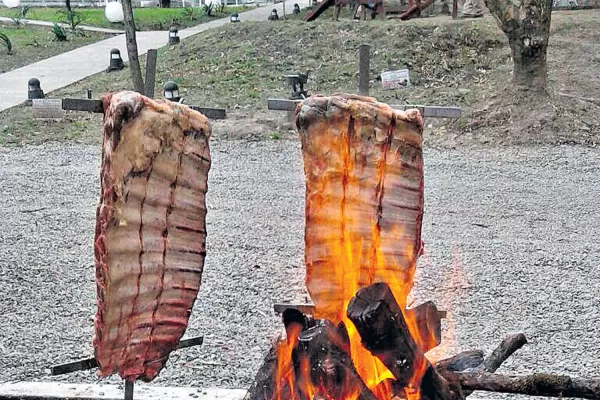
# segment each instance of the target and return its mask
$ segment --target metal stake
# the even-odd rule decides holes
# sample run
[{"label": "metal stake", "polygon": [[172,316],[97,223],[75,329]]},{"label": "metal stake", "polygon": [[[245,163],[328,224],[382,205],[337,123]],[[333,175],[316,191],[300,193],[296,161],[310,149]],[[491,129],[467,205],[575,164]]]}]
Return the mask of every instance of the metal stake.
[{"label": "metal stake", "polygon": [[126,380],[125,382],[124,397],[125,400],[133,400],[134,386],[134,382],[131,382]]}]

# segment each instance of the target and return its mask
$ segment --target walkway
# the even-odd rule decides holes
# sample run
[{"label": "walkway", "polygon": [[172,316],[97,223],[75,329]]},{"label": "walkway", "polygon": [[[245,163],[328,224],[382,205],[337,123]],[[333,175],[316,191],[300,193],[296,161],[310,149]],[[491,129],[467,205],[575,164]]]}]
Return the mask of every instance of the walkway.
[{"label": "walkway", "polygon": [[[35,77],[40,80],[42,89],[47,93],[66,86],[103,71],[107,68],[109,61],[109,53],[112,48],[120,49],[123,59],[127,59],[125,35],[123,34],[85,46],[26,66],[0,75],[0,111],[20,104],[27,99],[27,83],[29,79]],[[147,31],[145,32],[136,32],[139,55],[145,54],[148,49],[156,49],[167,45],[168,31]],[[268,16],[273,8],[277,8],[280,16],[282,14],[283,3],[271,4],[264,5],[258,8],[240,13],[241,24],[245,21],[267,21]],[[215,20],[179,31],[179,36],[183,39],[207,30],[222,26],[229,23],[229,17]],[[285,5],[288,14],[292,11],[294,3],[298,3],[302,9],[308,6],[310,0],[286,0]]]},{"label": "walkway", "polygon": [[[126,31],[120,30],[110,29],[98,27],[89,26],[85,25],[79,25],[78,28],[87,31],[99,32],[103,33],[114,34],[122,34]],[[26,19],[20,19],[21,23],[29,25],[37,25],[42,26],[53,27],[54,22],[36,20]],[[16,23],[12,18],[4,17],[0,17],[0,22],[9,23]],[[58,25],[65,28],[69,28],[69,25],[64,23],[58,23]]]}]

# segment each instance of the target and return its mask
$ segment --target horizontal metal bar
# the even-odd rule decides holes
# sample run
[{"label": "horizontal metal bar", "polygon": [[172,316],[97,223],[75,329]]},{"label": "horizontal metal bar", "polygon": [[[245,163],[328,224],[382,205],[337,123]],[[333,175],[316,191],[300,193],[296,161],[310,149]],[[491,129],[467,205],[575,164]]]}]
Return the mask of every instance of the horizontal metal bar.
[{"label": "horizontal metal bar", "polygon": [[[64,98],[62,101],[62,106],[63,110],[82,111],[97,113],[104,113],[102,101],[98,100],[68,98]],[[200,112],[208,118],[211,119],[226,119],[226,109],[218,108],[202,107],[191,105],[189,107],[194,110]]]},{"label": "horizontal metal bar", "polygon": [[53,366],[50,369],[50,375],[60,375],[74,372],[79,371],[93,369],[99,367],[95,358],[88,358],[69,363]]},{"label": "horizontal metal bar", "polygon": [[277,99],[268,99],[268,110],[293,111],[296,109],[297,104],[302,102],[304,100],[297,100]]},{"label": "horizontal metal bar", "polygon": [[460,118],[462,114],[462,109],[458,107],[429,106],[423,105],[395,105],[391,107],[397,110],[418,109],[421,114],[423,118]]},{"label": "horizontal metal bar", "polygon": [[[462,109],[458,107],[430,106],[424,105],[393,105],[392,108],[399,110],[418,109],[421,114],[424,118],[460,118],[462,114]],[[300,103],[304,100],[271,99],[268,99],[268,110],[293,111],[296,109],[298,103]]]},{"label": "horizontal metal bar", "polygon": [[[50,375],[60,375],[74,372],[83,370],[87,370],[99,367],[95,358],[88,358],[64,364],[53,366],[50,369]],[[182,349],[202,345],[203,343],[203,336],[199,336],[186,339],[180,341],[178,345],[178,349]]]},{"label": "horizontal metal bar", "polygon": [[314,312],[315,306],[311,304],[282,304],[278,303],[273,306],[275,313],[282,313],[287,309],[296,309],[301,312],[305,314],[312,315]]},{"label": "horizontal metal bar", "polygon": [[192,109],[201,113],[210,119],[226,119],[226,109],[218,108],[211,108],[195,106],[188,106]]},{"label": "horizontal metal bar", "polygon": [[98,100],[85,99],[67,98],[63,98],[62,101],[62,110],[84,111],[96,113],[104,113],[102,101]]},{"label": "horizontal metal bar", "polygon": [[[315,306],[311,304],[289,304],[277,303],[273,305],[274,312],[279,314],[283,313],[286,309],[295,309],[305,314],[310,315],[314,314]],[[447,318],[447,312],[443,310],[438,310],[438,315],[441,320]]]},{"label": "horizontal metal bar", "polygon": [[182,349],[197,346],[199,346],[203,344],[203,336],[196,336],[198,337],[194,337],[186,339],[180,341],[178,345],[178,349]]}]

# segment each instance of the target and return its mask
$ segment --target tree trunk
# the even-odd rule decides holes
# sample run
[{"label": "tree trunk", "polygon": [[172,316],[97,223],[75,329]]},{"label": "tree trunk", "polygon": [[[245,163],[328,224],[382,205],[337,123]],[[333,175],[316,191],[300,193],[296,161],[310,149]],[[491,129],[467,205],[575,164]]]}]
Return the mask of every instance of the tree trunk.
[{"label": "tree trunk", "polygon": [[552,0],[523,0],[519,3],[514,3],[510,0],[485,0],[486,5],[509,40],[514,66],[514,83],[521,88],[540,90],[545,89],[547,82],[547,50],[552,8]]},{"label": "tree trunk", "polygon": [[128,55],[129,65],[133,86],[135,91],[144,94],[144,84],[142,76],[138,53],[138,50],[136,38],[136,32],[131,1],[132,0],[123,0],[122,4],[124,16],[124,22],[126,34],[126,43]]},{"label": "tree trunk", "polygon": [[69,0],[65,0],[65,2],[66,8],[68,12],[72,12],[71,3],[71,1]]},{"label": "tree trunk", "polygon": [[170,8],[171,2],[171,0],[160,0],[160,7],[163,8]]}]

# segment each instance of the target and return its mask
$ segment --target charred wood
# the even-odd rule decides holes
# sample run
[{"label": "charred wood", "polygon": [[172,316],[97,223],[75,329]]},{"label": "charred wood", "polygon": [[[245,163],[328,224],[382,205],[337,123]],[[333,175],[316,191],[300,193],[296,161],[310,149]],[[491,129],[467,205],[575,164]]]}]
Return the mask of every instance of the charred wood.
[{"label": "charred wood", "polygon": [[[507,360],[511,355],[527,343],[527,339],[523,333],[519,333],[508,336],[504,339],[497,348],[493,351],[491,355],[485,359],[483,363],[477,368],[478,371],[491,373],[496,372],[503,362]],[[473,391],[463,388],[463,390],[465,397],[470,395]]]},{"label": "charred wood", "polygon": [[[318,324],[302,332],[298,338],[298,344],[293,353],[293,362],[297,385],[302,399],[309,399],[315,396],[336,399],[343,399],[359,393],[358,400],[376,400],[375,396],[367,387],[360,377],[354,366],[351,358],[349,337],[345,326],[341,322],[337,327],[326,320],[320,320]],[[314,391],[313,396],[309,395],[309,390]]]},{"label": "charred wood", "polygon": [[438,346],[441,342],[442,337],[441,330],[441,322],[440,313],[434,303],[429,301],[416,307],[405,310],[406,318],[414,322],[418,329],[420,337],[427,339],[418,344],[421,351],[425,353]]},{"label": "charred wood", "polygon": [[484,362],[479,369],[481,371],[493,373],[500,367],[502,363],[508,359],[511,355],[526,344],[527,344],[527,339],[523,333],[511,335],[504,339],[501,343]]},{"label": "charred wood", "polygon": [[426,358],[411,335],[404,316],[389,287],[386,283],[380,282],[360,289],[348,305],[347,312],[348,317],[355,325],[361,337],[363,346],[375,356],[380,359],[395,377],[398,385],[406,387],[410,384],[413,376],[420,370],[424,371],[420,384],[420,388],[423,396],[430,400],[455,400],[463,398],[460,387],[456,382],[452,382],[439,374]]},{"label": "charred wood", "polygon": [[480,350],[475,350],[473,351],[465,351],[446,359],[438,361],[435,365],[436,369],[443,375],[445,371],[450,371],[457,372],[476,368],[483,364],[484,360],[484,352]]},{"label": "charred wood", "polygon": [[535,396],[568,397],[573,397],[591,399],[600,399],[600,379],[586,379],[572,378],[568,376],[545,374],[540,373],[524,376],[513,376],[496,374],[484,372],[459,372],[457,375],[463,389],[520,394]]},{"label": "charred wood", "polygon": [[[295,378],[290,356],[290,361],[289,365],[283,365],[278,360],[282,353],[290,344],[289,340],[294,338],[283,339],[280,337],[276,341],[272,342],[271,346],[264,358],[263,362],[256,375],[252,385],[248,390],[243,400],[295,400],[300,398],[294,383]],[[277,370],[280,366],[280,371]]]}]

